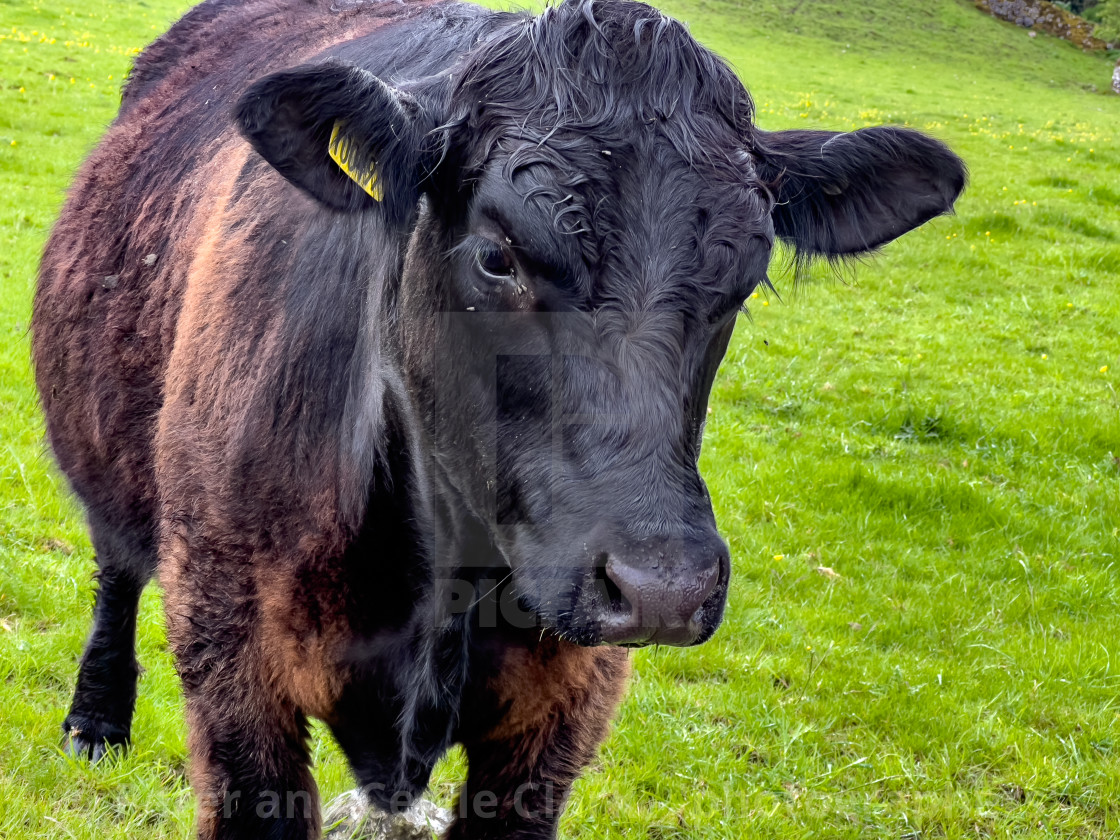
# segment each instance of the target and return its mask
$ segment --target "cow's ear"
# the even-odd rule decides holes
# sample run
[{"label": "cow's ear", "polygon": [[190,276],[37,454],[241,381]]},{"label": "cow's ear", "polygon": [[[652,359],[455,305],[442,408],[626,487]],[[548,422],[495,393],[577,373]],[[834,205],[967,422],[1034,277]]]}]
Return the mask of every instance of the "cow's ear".
[{"label": "cow's ear", "polygon": [[261,156],[291,182],[330,208],[346,211],[356,211],[380,204],[391,222],[401,222],[410,215],[418,200],[420,182],[426,174],[426,152],[429,132],[441,121],[412,95],[393,88],[363,69],[335,62],[300,67],[270,75],[255,82],[239,99],[234,115],[241,132]]},{"label": "cow's ear", "polygon": [[873,127],[846,133],[798,130],[755,133],[755,152],[759,176],[775,196],[773,219],[776,234],[796,248],[799,257],[841,257],[869,252],[937,216],[951,211],[968,178],[964,162],[942,143],[916,131],[891,127]]}]

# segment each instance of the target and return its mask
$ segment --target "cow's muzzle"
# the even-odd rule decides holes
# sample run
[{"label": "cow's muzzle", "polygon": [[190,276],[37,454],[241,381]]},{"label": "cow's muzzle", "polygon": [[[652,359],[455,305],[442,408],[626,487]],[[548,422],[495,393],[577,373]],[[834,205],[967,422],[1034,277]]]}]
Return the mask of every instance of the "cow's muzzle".
[{"label": "cow's muzzle", "polygon": [[602,643],[637,647],[652,644],[683,646],[698,644],[709,639],[720,623],[726,599],[730,567],[728,547],[715,532],[681,537],[624,540],[597,553],[596,578]]}]

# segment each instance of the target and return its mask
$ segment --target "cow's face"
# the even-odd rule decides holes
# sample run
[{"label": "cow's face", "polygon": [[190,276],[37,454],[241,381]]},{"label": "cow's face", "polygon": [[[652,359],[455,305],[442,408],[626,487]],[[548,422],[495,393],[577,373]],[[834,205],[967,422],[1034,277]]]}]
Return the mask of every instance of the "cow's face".
[{"label": "cow's face", "polygon": [[409,371],[428,408],[437,460],[467,510],[486,525],[525,607],[564,636],[582,642],[692,644],[711,636],[722,614],[729,576],[729,552],[717,533],[709,497],[697,466],[709,391],[743,301],[765,277],[773,234],[768,205],[745,153],[733,165],[689,164],[659,132],[631,119],[612,135],[556,137],[565,152],[508,134],[475,171],[470,188],[431,200],[422,212],[407,259],[402,294]]},{"label": "cow's face", "polygon": [[[711,636],[720,621],[728,588],[729,562],[697,464],[709,390],[743,302],[764,279],[775,234],[807,256],[864,253],[948,209],[964,184],[963,166],[945,147],[915,132],[881,128],[841,135],[810,131],[769,134],[752,127],[750,101],[737,79],[678,26],[648,7],[626,2],[572,2],[499,30],[447,78],[403,95],[363,72],[328,64],[267,78],[241,114],[242,128],[255,146],[295,183],[340,210],[372,209],[369,161],[377,160],[381,205],[389,225],[412,226],[397,300],[405,377],[421,417],[442,509],[452,511],[484,535],[464,562],[508,567],[513,588],[534,621],[580,644],[694,644]],[[312,147],[339,121],[349,134],[341,156],[352,182]],[[310,136],[307,156],[277,155],[268,139],[298,123]],[[295,89],[320,92],[329,86],[354,89],[329,108],[296,107]]]}]

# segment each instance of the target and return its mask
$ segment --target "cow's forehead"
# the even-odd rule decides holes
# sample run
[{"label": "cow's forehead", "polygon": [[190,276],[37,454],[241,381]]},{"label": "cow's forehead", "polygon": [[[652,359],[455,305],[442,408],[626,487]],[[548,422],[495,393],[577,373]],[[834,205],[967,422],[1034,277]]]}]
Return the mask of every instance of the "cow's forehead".
[{"label": "cow's forehead", "polygon": [[530,139],[514,134],[495,146],[485,164],[472,178],[483,209],[494,203],[512,205],[497,212],[530,217],[534,221],[550,217],[557,232],[574,236],[604,232],[601,228],[641,229],[651,227],[663,230],[667,224],[688,220],[717,221],[716,229],[739,226],[746,232],[760,222],[760,214],[743,203],[760,188],[752,156],[729,136],[722,147],[697,148],[687,157],[653,127],[637,125],[634,132],[612,136],[558,131],[548,139]]},{"label": "cow's forehead", "polygon": [[[642,4],[601,2],[594,4],[562,4],[496,32],[472,51],[458,71],[452,97],[451,139],[466,182],[474,182],[480,201],[513,208],[521,201],[525,209],[508,211],[542,218],[536,228],[549,228],[577,243],[585,265],[602,265],[608,256],[694,244],[684,251],[702,261],[705,229],[724,227],[723,239],[746,241],[760,222],[749,196],[758,192],[752,159],[746,150],[753,147],[753,106],[745,88],[728,66],[692,38],[683,25]],[[560,253],[571,246],[561,241],[554,250]]]},{"label": "cow's forehead", "polygon": [[476,180],[471,212],[472,226],[484,228],[494,222],[516,247],[550,266],[558,266],[578,277],[579,284],[591,297],[619,282],[632,283],[639,275],[651,290],[668,288],[734,286],[738,278],[729,275],[764,272],[772,236],[769,195],[759,187],[751,157],[728,137],[728,146],[714,154],[709,148],[687,160],[654,126],[622,136],[578,135],[560,131],[544,142],[511,137],[498,145]]}]

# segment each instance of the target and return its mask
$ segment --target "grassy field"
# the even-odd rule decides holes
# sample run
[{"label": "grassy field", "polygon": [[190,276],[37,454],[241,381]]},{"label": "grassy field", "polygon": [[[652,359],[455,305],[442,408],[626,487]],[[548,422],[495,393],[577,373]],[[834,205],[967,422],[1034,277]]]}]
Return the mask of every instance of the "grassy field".
[{"label": "grassy field", "polygon": [[[1111,62],[984,17],[963,0],[904,0],[876,5],[829,0],[666,0],[665,7],[735,65],[754,91],[762,126],[848,128],[885,122],[921,127],[950,142],[970,163],[973,181],[955,217],[936,221],[839,282],[824,275],[795,289],[777,264],[773,276],[783,299],[758,297],[742,323],[717,383],[703,464],[736,565],[728,618],[717,637],[701,649],[640,651],[632,690],[597,766],[578,785],[561,833],[568,838],[1110,838],[1120,836],[1120,216],[1120,97],[1105,95]],[[186,8],[180,0],[0,2],[0,612],[0,839],[187,837],[192,819],[180,695],[163,637],[157,592],[145,596],[139,646],[145,667],[130,754],[92,769],[59,753],[59,731],[89,620],[91,551],[80,516],[46,454],[28,366],[27,320],[36,262],[69,176],[113,116],[129,58]],[[347,770],[329,739],[316,732],[317,777],[328,797],[349,786]],[[436,793],[448,797],[463,766],[453,759],[438,771]]]}]

